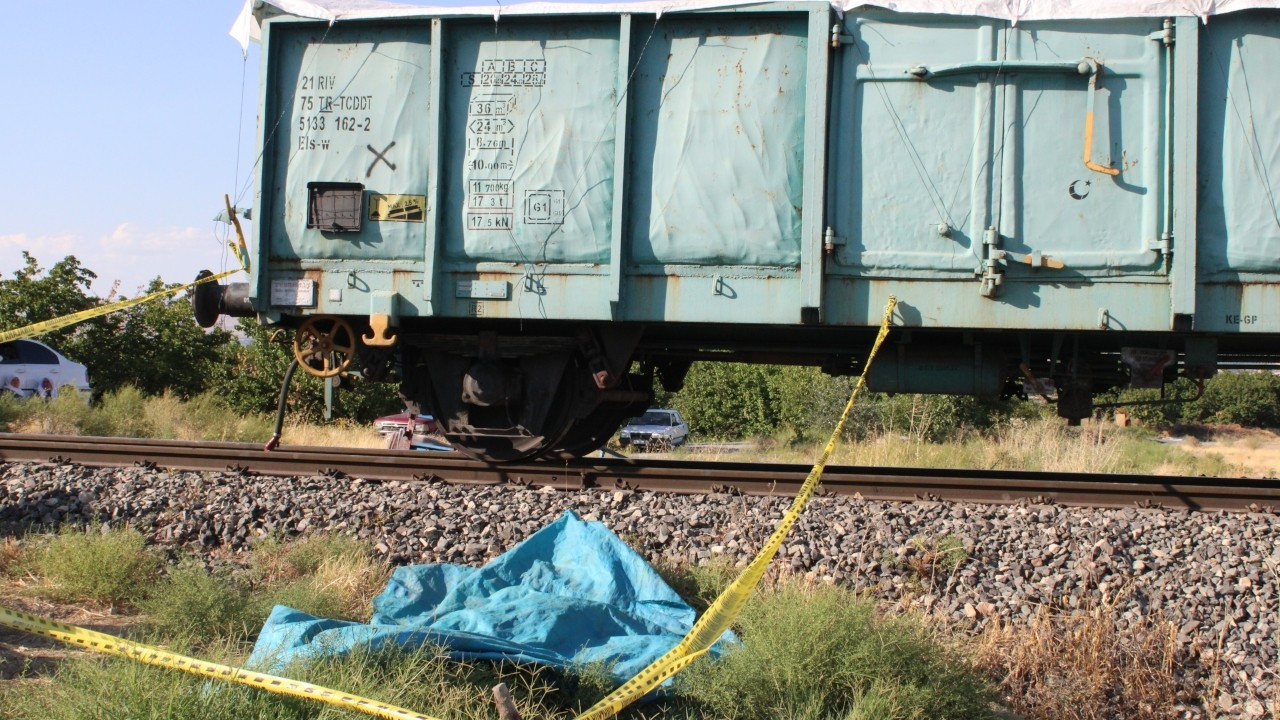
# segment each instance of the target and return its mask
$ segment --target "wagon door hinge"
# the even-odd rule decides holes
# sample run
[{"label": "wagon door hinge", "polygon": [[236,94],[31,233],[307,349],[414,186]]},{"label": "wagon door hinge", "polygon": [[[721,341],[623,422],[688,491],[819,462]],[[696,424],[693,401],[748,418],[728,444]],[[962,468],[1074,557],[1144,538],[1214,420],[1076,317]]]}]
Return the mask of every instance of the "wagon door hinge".
[{"label": "wagon door hinge", "polygon": [[1000,236],[997,230],[993,227],[985,229],[981,251],[981,264],[977,271],[980,276],[980,294],[984,297],[995,297],[1004,279],[1004,271],[997,262],[1003,257],[1003,251],[999,250]]},{"label": "wagon door hinge", "polygon": [[834,229],[829,225],[825,231],[823,237],[823,245],[824,253],[828,255],[834,254],[838,248],[846,245],[846,238],[836,235]]},{"label": "wagon door hinge", "polygon": [[1164,272],[1169,272],[1172,266],[1173,244],[1173,235],[1167,228],[1161,235],[1148,244],[1148,250],[1157,253],[1157,261],[1162,264]]},{"label": "wagon door hinge", "polygon": [[1008,251],[1000,248],[1001,236],[995,228],[989,228],[985,231],[982,247],[982,264],[979,269],[982,279],[981,294],[985,297],[994,297],[1004,280],[1005,267],[1013,263],[1025,264],[1031,270],[1042,268],[1058,270],[1067,268],[1065,262],[1036,250],[1025,254]]},{"label": "wagon door hinge", "polygon": [[1153,41],[1159,42],[1166,47],[1172,47],[1176,41],[1173,18],[1165,18],[1162,29],[1148,35],[1147,38]]},{"label": "wagon door hinge", "polygon": [[831,33],[830,48],[837,49],[845,44],[852,43],[854,39],[853,35],[848,33],[843,32],[844,28],[841,24],[837,23],[832,26]]}]

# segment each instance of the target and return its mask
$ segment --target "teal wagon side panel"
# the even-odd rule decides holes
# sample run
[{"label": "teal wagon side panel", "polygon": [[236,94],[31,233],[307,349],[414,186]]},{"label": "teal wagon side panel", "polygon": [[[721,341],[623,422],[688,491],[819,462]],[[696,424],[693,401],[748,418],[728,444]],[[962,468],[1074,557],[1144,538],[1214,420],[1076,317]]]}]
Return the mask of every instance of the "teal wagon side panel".
[{"label": "teal wagon side panel", "polygon": [[824,92],[823,88],[806,88],[807,14],[793,13],[782,15],[665,16],[650,28],[648,21],[638,21],[634,44],[639,54],[631,87],[630,261],[639,265],[668,264],[797,267],[800,258],[806,92]]},{"label": "teal wagon side panel", "polygon": [[836,181],[832,191],[830,212],[836,236],[845,239],[831,253],[831,270],[836,273],[897,273],[908,271],[970,275],[980,263],[981,230],[990,225],[989,194],[993,102],[991,86],[974,75],[923,83],[906,72],[910,67],[924,63],[953,64],[994,58],[993,21],[968,18],[915,18],[908,21],[886,16],[851,19],[852,40],[839,49],[835,61],[838,68],[830,144]]},{"label": "teal wagon side panel", "polygon": [[[430,32],[427,24],[366,25],[346,24],[329,27],[307,23],[275,23],[270,34],[272,62],[268,80],[274,113],[261,121],[268,124],[270,187],[263,189],[270,217],[268,243],[271,260],[421,261],[426,234],[419,205],[411,204],[407,213],[390,216],[370,215],[372,194],[425,198],[428,174],[427,131],[422,121],[430,90]],[[362,222],[359,232],[335,232],[308,226],[309,183],[349,183],[362,186],[357,211]]]},{"label": "teal wagon side panel", "polygon": [[607,264],[610,260],[619,43],[617,21],[600,22],[574,18],[572,22],[544,21],[456,22],[447,26],[447,50],[442,85],[445,111],[445,181],[443,188],[445,255],[450,261]]},{"label": "teal wagon side panel", "polygon": [[[1010,54],[1015,61],[1093,64],[1092,74],[1025,73],[1010,83],[1007,92],[1017,92],[1007,103],[1014,142],[1005,148],[1015,152],[1012,170],[1003,181],[1001,230],[1009,239],[1004,248],[1022,254],[1038,251],[1065,263],[1064,278],[1085,277],[1163,275],[1160,210],[1166,173],[1161,153],[1165,48],[1157,39],[1162,19],[1121,19],[1064,23],[1027,23],[1011,30]],[[1010,276],[1049,278],[1053,273],[1011,266]],[[1116,174],[1087,168],[1082,154],[1091,128],[1090,161]]]},{"label": "teal wagon side panel", "polygon": [[1199,264],[1202,280],[1235,280],[1242,274],[1280,274],[1280,94],[1275,87],[1280,67],[1280,14],[1273,12],[1243,12],[1217,16],[1201,30],[1199,129]]}]

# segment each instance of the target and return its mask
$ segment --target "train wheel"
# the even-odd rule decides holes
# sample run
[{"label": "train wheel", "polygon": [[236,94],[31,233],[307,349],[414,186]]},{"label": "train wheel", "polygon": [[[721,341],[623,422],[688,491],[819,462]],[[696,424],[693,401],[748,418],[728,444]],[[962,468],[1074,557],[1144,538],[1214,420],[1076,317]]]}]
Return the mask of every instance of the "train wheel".
[{"label": "train wheel", "polygon": [[[585,418],[575,421],[561,441],[548,455],[565,460],[579,458],[604,446],[608,441],[629,418],[642,414],[650,404],[651,392],[646,390],[647,399],[630,402],[609,402],[601,403]],[[633,391],[650,386],[649,380],[642,375],[628,375],[624,388]]]},{"label": "train wheel", "polygon": [[560,390],[567,374],[568,356],[551,353],[515,359],[492,357],[484,360],[425,348],[408,350],[402,395],[434,416],[443,435],[455,449],[471,458],[492,463],[510,463],[541,456],[557,445],[570,426],[569,398]]},{"label": "train wheel", "polygon": [[606,444],[628,418],[635,414],[629,405],[620,407],[612,404],[602,404],[586,418],[574,423],[564,437],[548,455],[567,460],[582,457]]}]

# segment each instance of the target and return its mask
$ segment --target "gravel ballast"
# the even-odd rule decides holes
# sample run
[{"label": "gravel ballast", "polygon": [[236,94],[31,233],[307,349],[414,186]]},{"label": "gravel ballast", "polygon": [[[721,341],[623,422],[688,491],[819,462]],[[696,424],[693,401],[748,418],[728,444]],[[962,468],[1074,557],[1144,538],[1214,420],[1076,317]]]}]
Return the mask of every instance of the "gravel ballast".
[{"label": "gravel ballast", "polygon": [[[1268,717],[1280,687],[1277,677],[1277,607],[1280,596],[1280,515],[1272,513],[1196,513],[1149,508],[1095,509],[1038,504],[986,505],[943,502],[891,503],[821,496],[814,499],[780,551],[774,566],[872,593],[890,603],[907,603],[976,627],[997,620],[1028,620],[1044,606],[1063,613],[1110,605],[1120,627],[1154,616],[1173,623],[1181,655],[1212,659],[1219,675],[1213,702],[1218,717]],[[587,520],[599,520],[653,561],[705,563],[718,556],[735,563],[754,556],[791,499],[720,494],[689,496],[621,491],[555,491],[508,487],[474,488],[323,477],[279,478],[220,473],[169,472],[147,468],[97,469],[70,465],[9,463],[0,465],[0,532],[7,534],[64,525],[132,524],[162,546],[241,551],[259,538],[338,530],[365,539],[391,564],[445,562],[480,565],[571,509]],[[930,552],[949,543],[963,546],[962,561],[953,573],[939,565],[922,577]],[[1203,675],[1187,681],[1213,686]]]}]

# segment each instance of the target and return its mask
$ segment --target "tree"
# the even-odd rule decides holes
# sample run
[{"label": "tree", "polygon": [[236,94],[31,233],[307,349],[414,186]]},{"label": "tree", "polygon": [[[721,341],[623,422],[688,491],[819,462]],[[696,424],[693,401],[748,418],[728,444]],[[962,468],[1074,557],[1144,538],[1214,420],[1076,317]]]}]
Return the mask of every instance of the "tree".
[{"label": "tree", "polygon": [[[0,278],[0,329],[9,330],[83,311],[98,305],[101,301],[88,293],[91,283],[98,275],[83,267],[75,256],[67,256],[55,264],[46,274],[32,255],[24,250],[22,254],[24,265],[9,279]],[[41,340],[51,345],[60,347],[65,340],[80,331],[77,325],[43,334]]]},{"label": "tree", "polygon": [[[102,394],[131,385],[152,396],[169,390],[186,399],[207,389],[215,370],[229,354],[224,348],[235,343],[232,335],[220,329],[207,333],[196,325],[186,296],[170,296],[127,308],[38,336],[39,340],[57,348],[69,358],[87,365],[94,390]],[[31,253],[23,251],[24,267],[7,279],[0,279],[0,329],[13,329],[99,307],[107,302],[88,293],[96,274],[84,267],[75,256],[64,257],[45,273]],[[174,287],[156,277],[147,290],[147,294]]]},{"label": "tree", "polygon": [[[67,343],[67,352],[77,354],[91,369],[94,388],[104,393],[131,385],[149,396],[168,391],[186,399],[212,388],[211,381],[231,353],[230,348],[236,344],[235,336],[219,327],[206,332],[194,322],[188,291],[125,308],[104,317],[99,322],[87,325]],[[179,285],[166,284],[158,277],[149,284],[146,295]]]}]

